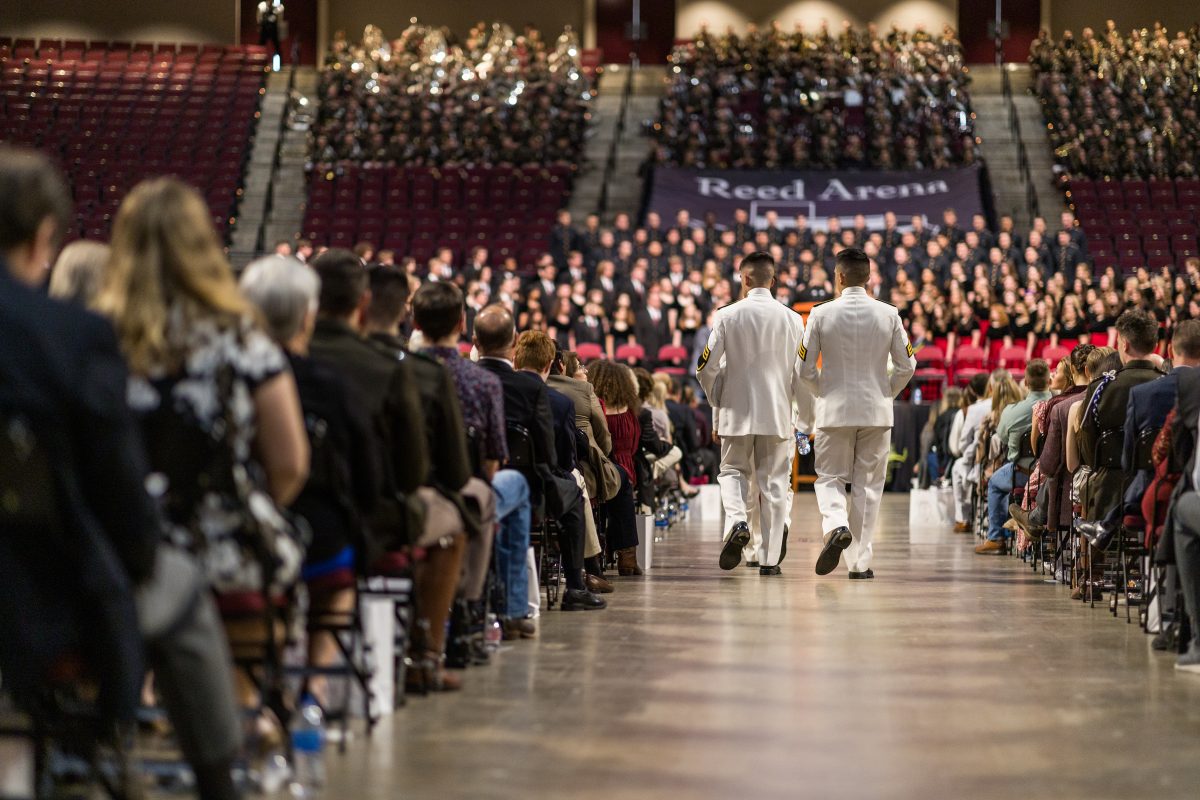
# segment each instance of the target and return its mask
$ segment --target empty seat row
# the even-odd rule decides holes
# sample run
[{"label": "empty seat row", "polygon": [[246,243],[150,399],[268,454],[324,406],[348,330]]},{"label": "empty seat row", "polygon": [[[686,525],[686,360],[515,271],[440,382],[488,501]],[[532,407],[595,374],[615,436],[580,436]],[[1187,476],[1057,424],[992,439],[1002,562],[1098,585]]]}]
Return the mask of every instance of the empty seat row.
[{"label": "empty seat row", "polygon": [[[71,237],[107,238],[113,217],[126,193],[141,180],[160,175],[175,175],[199,188],[220,231],[225,232],[236,217],[244,170],[264,88],[265,48],[195,48],[186,55],[119,47],[91,61],[37,61],[5,56],[6,43],[0,39],[0,139],[38,148],[52,156],[68,174],[76,205]],[[153,66],[133,58],[108,58],[110,52],[145,53],[154,59]]]}]

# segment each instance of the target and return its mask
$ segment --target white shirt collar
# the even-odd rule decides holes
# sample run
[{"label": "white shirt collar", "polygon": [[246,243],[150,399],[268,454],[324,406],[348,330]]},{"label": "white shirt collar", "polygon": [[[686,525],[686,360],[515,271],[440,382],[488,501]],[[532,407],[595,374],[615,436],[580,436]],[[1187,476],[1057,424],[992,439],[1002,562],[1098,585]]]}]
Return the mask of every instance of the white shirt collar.
[{"label": "white shirt collar", "polygon": [[487,361],[487,360],[499,362],[507,365],[511,368],[514,368],[514,364],[512,360],[497,357],[485,356],[481,356],[478,361]]},{"label": "white shirt collar", "polygon": [[842,295],[851,294],[858,294],[865,295],[866,293],[865,287],[857,286],[853,286],[851,287],[847,287],[842,290]]},{"label": "white shirt collar", "polygon": [[750,289],[747,294],[747,297],[764,297],[768,299],[772,299],[771,289],[759,287]]}]

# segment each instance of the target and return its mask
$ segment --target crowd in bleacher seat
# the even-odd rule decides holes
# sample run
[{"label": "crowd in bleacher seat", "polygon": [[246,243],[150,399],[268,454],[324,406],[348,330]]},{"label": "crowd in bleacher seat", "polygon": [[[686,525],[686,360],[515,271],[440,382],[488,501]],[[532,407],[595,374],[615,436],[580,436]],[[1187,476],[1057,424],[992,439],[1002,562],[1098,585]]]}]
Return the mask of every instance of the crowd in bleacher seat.
[{"label": "crowd in bleacher seat", "polygon": [[1034,42],[1030,57],[1035,76],[1035,90],[1043,105],[1049,137],[1055,152],[1057,180],[1086,232],[1091,263],[1098,271],[1114,265],[1124,271],[1143,266],[1156,271],[1197,255],[1197,214],[1200,210],[1200,179],[1195,172],[1196,142],[1200,131],[1193,83],[1197,65],[1198,27],[1173,35],[1157,22],[1153,29],[1134,29],[1126,38],[1110,19],[1101,34],[1086,27],[1077,39],[1069,30],[1056,42],[1045,32]]},{"label": "crowd in bleacher seat", "polygon": [[261,98],[267,57],[264,48],[249,46],[205,46],[71,40],[0,40],[0,141],[33,146],[50,155],[68,173],[75,207],[68,236],[106,240],[120,202],[132,187],[144,178],[166,174],[177,175],[203,191],[217,229],[224,234],[236,218],[239,192]]},{"label": "crowd in bleacher seat", "polygon": [[1043,104],[1049,135],[1063,176],[1071,178],[1136,178],[1160,180],[1196,177],[1197,142],[1200,134],[1194,86],[1200,37],[1200,26],[1173,34],[1160,23],[1122,35],[1113,20],[1108,20],[1100,33],[1085,27],[1078,38],[1068,29],[1057,42],[1044,30],[1031,46],[1030,61],[1034,70],[1036,92]]},{"label": "crowd in bleacher seat", "polygon": [[977,159],[973,120],[960,44],[950,27],[935,36],[919,28],[909,32],[894,27],[883,35],[872,25],[856,31],[847,23],[835,34],[824,23],[816,33],[797,28],[790,33],[774,22],[769,28],[750,27],[746,34],[701,32],[695,39],[679,44],[670,57],[669,83],[652,134],[655,144],[652,159],[657,164],[705,168],[835,168],[932,169],[972,163]]},{"label": "crowd in bleacher seat", "polygon": [[1182,320],[1164,346],[1159,320],[1145,309],[1132,307],[1115,320],[1115,347],[1081,342],[1052,365],[1042,358],[1029,362],[1020,381],[1005,368],[974,374],[963,391],[950,393],[930,417],[927,445],[931,475],[953,489],[957,533],[977,532],[981,540],[974,552],[985,555],[1015,550],[1072,587],[1072,600],[1106,601],[1114,616],[1123,604],[1131,621],[1134,607],[1147,632],[1155,633],[1154,648],[1179,652],[1177,668],[1200,672],[1200,637],[1185,623],[1200,610],[1200,561],[1194,553],[1200,530],[1190,497],[1195,491],[1195,420],[1200,412],[1200,319]]},{"label": "crowd in bleacher seat", "polygon": [[567,203],[573,175],[582,161],[582,143],[590,117],[592,67],[584,67],[584,53],[570,28],[548,45],[534,27],[518,35],[504,24],[479,24],[460,43],[445,29],[413,24],[395,42],[387,43],[378,28],[369,25],[360,44],[351,45],[339,34],[321,76],[315,123],[311,126],[310,183],[303,229],[305,237],[318,244],[349,249],[365,239],[377,247],[412,255],[425,265],[439,246],[480,246],[527,262],[544,250],[555,211]]},{"label": "crowd in bleacher seat", "polygon": [[503,23],[477,23],[461,42],[447,29],[414,23],[390,44],[376,26],[367,26],[362,42],[350,44],[340,32],[334,41],[321,76],[317,115],[312,130],[312,162],[320,169],[339,162],[417,166],[470,165],[578,164],[590,113],[591,81],[581,65],[582,52],[576,35],[568,28],[553,42],[546,42],[537,28],[527,27],[520,35]]},{"label": "crowd in bleacher seat", "polygon": [[[362,597],[384,598],[398,606],[399,691],[420,694],[458,689],[463,668],[490,662],[489,614],[506,639],[536,638],[544,585],[551,609],[602,611],[620,579],[640,576],[638,516],[678,507],[713,466],[711,420],[679,377],[579,355],[536,328],[519,332],[513,310],[498,302],[472,308],[450,272],[423,282],[398,267],[338,248],[258,259],[235,278],[200,194],[175,177],[146,180],[128,193],[117,215],[110,245],[78,241],[54,256],[71,214],[66,185],[50,162],[33,152],[0,147],[0,472],[6,491],[0,517],[7,534],[1,544],[0,665],[7,697],[45,722],[72,712],[41,693],[72,688],[75,659],[102,678],[97,708],[106,721],[131,724],[140,702],[162,703],[203,798],[235,798],[246,785],[267,791],[285,777],[284,737],[300,691],[330,711],[347,712],[349,694],[334,692],[335,679],[370,683],[360,644]],[[249,766],[247,785],[230,777],[235,762]],[[463,356],[467,341],[477,350],[477,362]],[[51,589],[80,585],[64,599]],[[152,676],[143,687],[143,653]]]}]

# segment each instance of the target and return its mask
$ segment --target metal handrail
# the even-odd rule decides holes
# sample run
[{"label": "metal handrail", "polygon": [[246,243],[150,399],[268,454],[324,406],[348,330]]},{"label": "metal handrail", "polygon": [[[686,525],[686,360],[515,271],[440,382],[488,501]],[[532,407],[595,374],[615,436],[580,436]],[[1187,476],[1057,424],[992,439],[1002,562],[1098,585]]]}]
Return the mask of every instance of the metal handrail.
[{"label": "metal handrail", "polygon": [[275,185],[282,162],[282,150],[285,138],[290,111],[291,94],[295,87],[298,60],[294,57],[289,71],[288,84],[285,91],[285,103],[279,126],[279,134],[271,164],[271,170],[261,218],[255,245],[255,253],[256,257],[264,253],[266,249],[266,227],[273,211]]},{"label": "metal handrail", "polygon": [[1018,164],[1018,174],[1025,188],[1026,204],[1030,220],[1040,216],[1040,210],[1027,151],[1023,141],[1018,115],[1012,90],[1011,82],[1008,72],[1001,66],[1001,73],[1002,93],[1007,108],[1010,131],[1017,146]]},{"label": "metal handrail", "polygon": [[621,138],[625,130],[627,110],[632,93],[634,69],[632,65],[628,70],[624,85],[612,142],[606,159],[601,188],[597,204],[597,214],[602,216],[606,213],[608,205],[609,185],[616,170],[617,156]]}]

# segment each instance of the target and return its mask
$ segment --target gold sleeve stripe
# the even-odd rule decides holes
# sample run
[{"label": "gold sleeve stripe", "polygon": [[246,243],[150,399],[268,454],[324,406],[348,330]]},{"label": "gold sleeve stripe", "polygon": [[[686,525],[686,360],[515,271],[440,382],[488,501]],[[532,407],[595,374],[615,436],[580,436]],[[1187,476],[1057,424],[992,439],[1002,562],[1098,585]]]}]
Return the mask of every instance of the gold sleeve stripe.
[{"label": "gold sleeve stripe", "polygon": [[710,349],[707,345],[702,352],[697,364],[697,371],[703,370],[709,359],[711,353]]},{"label": "gold sleeve stripe", "polygon": [[908,357],[912,357],[914,354],[914,349],[911,343],[906,345],[906,350]]},{"label": "gold sleeve stripe", "polygon": [[802,361],[807,359],[807,349],[805,345],[801,344],[799,348],[798,353]]}]

